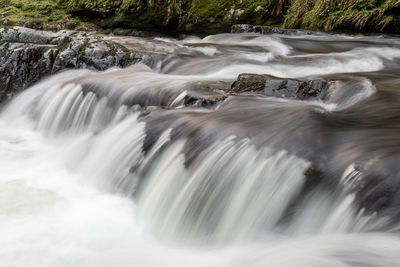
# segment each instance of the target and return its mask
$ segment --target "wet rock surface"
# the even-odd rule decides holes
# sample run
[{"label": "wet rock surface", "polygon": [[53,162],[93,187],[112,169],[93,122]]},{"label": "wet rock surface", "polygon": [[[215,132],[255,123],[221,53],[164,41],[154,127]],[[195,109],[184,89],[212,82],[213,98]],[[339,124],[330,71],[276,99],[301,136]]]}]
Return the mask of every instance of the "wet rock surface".
[{"label": "wet rock surface", "polygon": [[0,101],[3,101],[38,81],[42,78],[65,69],[83,68],[101,71],[113,67],[124,67],[142,60],[142,55],[128,49],[122,45],[109,40],[105,40],[102,36],[91,33],[87,33],[71,31],[61,31],[56,33],[43,31],[40,31],[19,27],[8,29],[0,29]]},{"label": "wet rock surface", "polygon": [[268,75],[250,74],[240,74],[237,79],[232,85],[231,90],[232,93],[238,93],[253,92],[259,94],[270,96],[302,100],[324,100],[328,98],[331,88],[335,87],[336,83],[335,81],[315,80],[309,80],[287,79],[279,78]]}]

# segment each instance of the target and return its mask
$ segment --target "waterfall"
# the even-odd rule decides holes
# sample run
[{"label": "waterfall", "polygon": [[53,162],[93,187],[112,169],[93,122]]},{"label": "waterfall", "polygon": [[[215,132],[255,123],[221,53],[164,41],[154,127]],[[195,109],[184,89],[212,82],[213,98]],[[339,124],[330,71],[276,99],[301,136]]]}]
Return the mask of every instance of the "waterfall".
[{"label": "waterfall", "polygon": [[[343,36],[265,36],[245,34],[241,35],[222,35],[182,40],[157,38],[172,55],[137,64],[125,69],[115,69],[100,73],[83,70],[68,71],[52,76],[23,92],[1,109],[0,120],[0,266],[256,266],[379,267],[400,265],[396,190],[398,169],[396,164],[398,115],[397,94],[390,91],[380,76],[391,77],[393,70],[386,65],[397,65],[400,49],[392,45],[381,49],[382,40]],[[229,94],[229,86],[240,72],[265,73],[287,78],[311,76],[331,79],[334,74],[342,83],[328,100],[304,101],[263,96],[253,93]],[[316,46],[314,53],[304,52],[303,41]],[[346,47],[346,42],[369,44],[377,47]],[[382,110],[371,117],[368,108],[378,107]],[[394,196],[389,200],[379,195],[392,190]],[[372,200],[377,200],[379,205],[371,205]],[[395,79],[389,81],[396,87]]]}]

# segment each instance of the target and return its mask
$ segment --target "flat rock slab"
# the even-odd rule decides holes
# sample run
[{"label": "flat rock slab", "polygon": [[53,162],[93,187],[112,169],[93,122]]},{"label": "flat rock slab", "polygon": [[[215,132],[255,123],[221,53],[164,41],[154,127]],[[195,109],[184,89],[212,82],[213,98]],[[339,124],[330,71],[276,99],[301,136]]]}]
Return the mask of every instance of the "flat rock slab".
[{"label": "flat rock slab", "polygon": [[267,96],[279,97],[283,98],[303,100],[323,100],[327,99],[332,88],[336,87],[337,81],[313,80],[287,79],[274,77],[269,75],[249,74],[240,74],[235,82],[231,85],[231,93],[255,93]]}]

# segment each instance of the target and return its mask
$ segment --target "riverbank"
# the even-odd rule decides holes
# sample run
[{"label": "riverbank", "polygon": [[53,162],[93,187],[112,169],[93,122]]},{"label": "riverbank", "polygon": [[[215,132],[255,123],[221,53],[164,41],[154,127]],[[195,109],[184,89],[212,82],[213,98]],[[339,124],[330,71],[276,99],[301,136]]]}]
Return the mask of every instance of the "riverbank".
[{"label": "riverbank", "polygon": [[183,33],[188,34],[209,34],[225,32],[229,32],[232,25],[245,23],[257,25],[274,26],[286,29],[299,29],[333,31],[340,31],[345,30],[361,32],[400,33],[400,0],[355,1],[351,0],[319,1],[308,2],[296,0],[224,0],[220,1],[176,0],[161,1],[145,0],[101,0],[97,1],[75,0],[60,1],[52,0],[1,0],[0,5],[0,26],[23,26],[38,29],[57,31],[62,29],[85,30],[104,30],[118,34],[127,35],[127,34],[140,35],[140,31],[152,31],[175,35]]}]

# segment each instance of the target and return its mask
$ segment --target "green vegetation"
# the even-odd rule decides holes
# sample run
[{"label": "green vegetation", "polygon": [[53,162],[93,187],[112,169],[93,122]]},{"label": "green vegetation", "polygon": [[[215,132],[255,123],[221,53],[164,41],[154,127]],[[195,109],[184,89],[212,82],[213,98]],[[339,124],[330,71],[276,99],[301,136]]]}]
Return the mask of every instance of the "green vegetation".
[{"label": "green vegetation", "polygon": [[266,24],[264,23],[280,23],[276,16],[272,16],[276,10],[276,6],[277,0],[169,0],[99,0],[95,1],[75,0],[70,0],[60,3],[68,12],[84,18],[104,28],[117,27],[124,28],[135,28],[143,30],[159,30],[172,33],[181,32],[201,32],[208,33],[225,31],[229,31],[232,24],[239,23]]},{"label": "green vegetation", "polygon": [[279,19],[273,15],[276,8],[277,0],[249,0],[245,1],[241,0],[221,0],[217,1],[213,0],[196,0],[198,1],[193,1],[190,7],[185,13],[181,15],[180,25],[181,29],[188,31],[202,31],[202,29],[213,32],[224,31],[228,31],[232,24],[238,23],[259,24],[275,24],[279,22]]},{"label": "green vegetation", "polygon": [[333,30],[353,30],[382,31],[399,32],[400,0],[317,0],[313,1],[307,0],[292,0],[286,16],[285,15],[284,27],[289,28],[323,29],[328,31]]},{"label": "green vegetation", "polygon": [[39,29],[49,30],[72,29],[77,29],[86,30],[95,28],[94,26],[86,22],[82,22],[80,18],[72,16],[62,9],[56,1],[52,0],[0,0],[0,26],[22,26]]},{"label": "green vegetation", "polygon": [[244,23],[262,25],[280,25],[284,28],[320,29],[329,31],[334,30],[371,31],[377,32],[382,31],[400,33],[400,0],[30,0],[0,0],[0,25],[21,25],[34,28],[55,30],[67,28],[72,29],[92,29],[99,27],[106,29],[119,29],[114,32],[132,32],[132,29],[151,31],[159,31],[173,34],[182,32],[209,33],[228,31],[233,24]]}]

